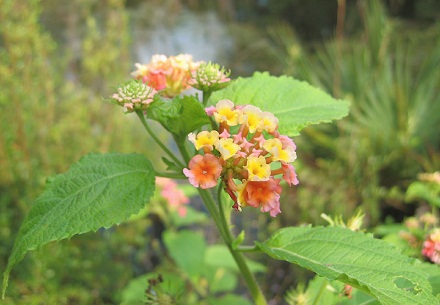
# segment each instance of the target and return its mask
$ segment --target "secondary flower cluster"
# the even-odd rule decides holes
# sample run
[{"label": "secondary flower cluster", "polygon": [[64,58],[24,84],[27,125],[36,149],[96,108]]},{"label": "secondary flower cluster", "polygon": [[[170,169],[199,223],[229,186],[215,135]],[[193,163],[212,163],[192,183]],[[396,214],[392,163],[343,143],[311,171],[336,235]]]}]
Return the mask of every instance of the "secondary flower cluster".
[{"label": "secondary flower cluster", "polygon": [[190,84],[188,82],[191,77],[191,73],[194,73],[201,63],[202,62],[194,62],[192,56],[187,54],[180,54],[176,56],[167,56],[159,54],[152,56],[150,63],[146,64],[135,63],[137,70],[132,72],[132,76],[158,91],[164,96],[169,97],[173,97],[178,95],[186,89],[190,88]]},{"label": "secondary flower cluster", "polygon": [[224,182],[225,190],[234,201],[233,208],[239,211],[246,206],[260,208],[262,212],[270,212],[272,218],[281,212],[279,199],[282,191],[280,184],[281,179],[285,180],[290,186],[298,184],[296,173],[291,163],[296,159],[296,146],[290,138],[278,133],[278,120],[272,113],[264,112],[257,107],[251,105],[241,106],[235,106],[231,100],[221,100],[217,104],[206,109],[206,113],[214,119],[219,126],[218,130],[202,131],[197,134],[191,133],[188,137],[197,150],[202,150],[204,154],[197,154],[190,161],[188,167],[183,170],[192,185],[205,189],[216,186],[220,178]]},{"label": "secondary flower cluster", "polygon": [[229,77],[231,71],[227,71],[223,68],[216,64],[210,62],[208,63],[201,63],[199,67],[195,71],[191,73],[191,77],[188,81],[188,84],[195,88],[204,92],[211,91],[211,92],[219,90],[224,88],[228,85],[231,80]]},{"label": "secondary flower cluster", "polygon": [[118,88],[116,93],[111,96],[111,100],[117,104],[124,107],[125,112],[132,112],[138,110],[144,111],[148,108],[149,104],[153,102],[154,95],[158,92],[154,89],[136,80],[132,80],[127,82],[123,85]]}]

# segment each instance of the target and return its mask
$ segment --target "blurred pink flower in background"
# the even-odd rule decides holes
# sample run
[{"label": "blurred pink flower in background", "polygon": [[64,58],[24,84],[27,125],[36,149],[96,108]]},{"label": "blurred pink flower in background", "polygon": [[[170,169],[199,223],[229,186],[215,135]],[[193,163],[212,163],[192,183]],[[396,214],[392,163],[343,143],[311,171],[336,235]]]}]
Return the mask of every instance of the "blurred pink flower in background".
[{"label": "blurred pink flower in background", "polygon": [[423,245],[422,254],[435,264],[440,264],[440,229],[436,229],[430,234],[429,234]]},{"label": "blurred pink flower in background", "polygon": [[174,181],[172,179],[160,177],[156,177],[156,184],[160,190],[160,195],[166,200],[170,207],[172,209],[177,211],[180,217],[185,217],[187,213],[187,208],[183,205],[189,204],[189,198],[184,194],[182,190],[178,188],[178,184]]}]

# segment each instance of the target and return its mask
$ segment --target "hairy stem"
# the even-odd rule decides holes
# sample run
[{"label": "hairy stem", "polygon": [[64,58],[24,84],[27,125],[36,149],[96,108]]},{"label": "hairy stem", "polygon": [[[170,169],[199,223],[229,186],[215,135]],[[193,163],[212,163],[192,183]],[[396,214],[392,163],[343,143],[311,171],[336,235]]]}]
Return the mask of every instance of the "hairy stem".
[{"label": "hairy stem", "polygon": [[209,91],[207,92],[203,92],[203,106],[207,107],[205,106],[207,106],[207,101],[208,101],[211,94],[211,92]]},{"label": "hairy stem", "polygon": [[[250,270],[245,258],[240,250],[232,248],[233,239],[232,235],[230,231],[228,222],[226,218],[220,196],[218,196],[219,200],[218,205],[219,205],[220,219],[219,230],[224,231],[223,239],[226,244],[236,263],[239,268],[244,279],[253,298],[256,305],[267,305],[267,302],[253,274]],[[216,205],[212,197],[204,203],[207,205]]]},{"label": "hairy stem", "polygon": [[236,251],[243,252],[256,252],[260,251],[257,246],[238,246],[236,249]]},{"label": "hairy stem", "polygon": [[157,177],[161,177],[175,179],[185,179],[188,178],[184,175],[180,173],[164,173],[156,171],[155,172],[155,176]]},{"label": "hairy stem", "polygon": [[174,153],[169,150],[155,134],[151,129],[146,121],[144,114],[140,111],[136,111],[136,113],[140,119],[144,127],[153,139],[162,149],[176,164],[182,168],[186,166],[176,157]]}]

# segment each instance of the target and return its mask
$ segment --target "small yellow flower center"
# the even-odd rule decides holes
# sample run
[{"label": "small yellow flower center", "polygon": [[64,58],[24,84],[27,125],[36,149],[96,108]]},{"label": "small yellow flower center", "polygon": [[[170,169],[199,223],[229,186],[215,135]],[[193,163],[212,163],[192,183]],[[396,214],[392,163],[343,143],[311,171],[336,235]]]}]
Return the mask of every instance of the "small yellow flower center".
[{"label": "small yellow flower center", "polygon": [[264,181],[269,179],[271,173],[270,166],[269,164],[266,164],[266,159],[262,156],[258,156],[260,157],[249,157],[247,161],[247,163],[245,167],[247,169],[249,177],[249,180],[254,181]]}]

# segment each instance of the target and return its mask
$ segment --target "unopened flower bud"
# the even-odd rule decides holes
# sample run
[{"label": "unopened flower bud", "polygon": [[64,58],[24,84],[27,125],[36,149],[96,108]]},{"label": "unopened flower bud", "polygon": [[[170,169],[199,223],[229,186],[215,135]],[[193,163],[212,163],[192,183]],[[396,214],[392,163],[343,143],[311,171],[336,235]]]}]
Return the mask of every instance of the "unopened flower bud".
[{"label": "unopened flower bud", "polygon": [[157,92],[156,90],[146,85],[139,81],[134,80],[130,80],[118,88],[116,93],[111,96],[111,101],[125,108],[125,112],[129,113],[134,111],[139,110],[145,111],[153,100],[154,96]]},{"label": "unopened flower bud", "polygon": [[211,92],[219,90],[225,88],[230,82],[230,71],[226,71],[222,66],[221,68],[218,64],[210,63],[202,63],[195,71],[191,73],[191,77],[187,84],[189,84],[196,89],[206,92],[211,91]]}]

